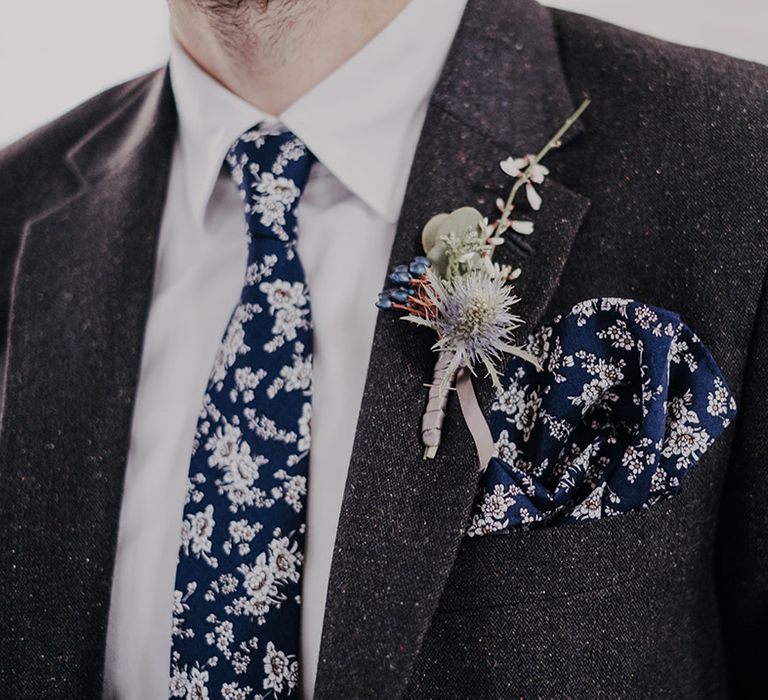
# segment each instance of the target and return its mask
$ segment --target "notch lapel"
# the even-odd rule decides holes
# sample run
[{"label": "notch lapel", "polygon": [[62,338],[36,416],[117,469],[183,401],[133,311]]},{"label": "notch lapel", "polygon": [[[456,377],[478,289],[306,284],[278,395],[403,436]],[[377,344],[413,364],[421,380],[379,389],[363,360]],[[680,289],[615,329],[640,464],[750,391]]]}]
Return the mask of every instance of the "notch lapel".
[{"label": "notch lapel", "polygon": [[[464,424],[455,397],[451,397],[440,452],[434,461],[422,461],[419,428],[436,355],[430,351],[431,333],[400,321],[394,313],[379,315],[337,535],[329,587],[315,694],[317,698],[360,697],[401,698],[465,530],[480,476],[472,439]],[[470,204],[492,216],[496,197],[507,192],[511,182],[498,169],[499,159],[537,151],[575,109],[561,70],[549,12],[531,0],[470,0],[428,111],[409,181],[389,264],[405,263],[420,252],[420,228],[434,214]],[[550,178],[544,189],[544,207],[535,217],[537,231],[531,238],[514,240],[497,253],[497,260],[522,265],[523,274],[516,286],[522,301],[515,310],[534,327],[540,321],[552,296],[589,201]],[[487,381],[477,382],[482,405],[488,410],[491,399]],[[571,138],[583,128],[578,124],[566,137]]]},{"label": "notch lapel", "polygon": [[124,472],[145,322],[152,290],[156,241],[165,198],[176,120],[166,69],[154,74],[67,154],[68,164],[79,179],[79,188],[70,198],[27,223],[15,273],[8,344],[6,397],[0,435],[0,499],[3,515],[4,546],[18,565],[3,567],[9,577],[0,582],[4,606],[2,643],[9,676],[2,684],[7,693],[44,695],[55,681],[56,693],[70,697],[97,697],[100,692],[111,579]]}]

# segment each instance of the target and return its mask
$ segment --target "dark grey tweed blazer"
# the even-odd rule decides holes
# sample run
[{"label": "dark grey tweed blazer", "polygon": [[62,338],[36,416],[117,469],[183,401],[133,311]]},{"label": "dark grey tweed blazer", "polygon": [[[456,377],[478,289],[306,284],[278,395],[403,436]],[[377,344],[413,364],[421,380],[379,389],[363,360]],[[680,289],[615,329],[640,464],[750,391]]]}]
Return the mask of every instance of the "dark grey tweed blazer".
[{"label": "dark grey tweed blazer", "polygon": [[[594,523],[467,540],[464,535],[479,473],[471,440],[453,404],[439,460],[421,461],[417,425],[433,360],[426,338],[386,314],[379,320],[336,544],[317,682],[317,698],[673,698],[768,697],[768,303],[765,290],[768,249],[768,68],[664,43],[584,17],[545,9],[531,0],[472,0],[429,108],[391,258],[398,263],[418,252],[420,225],[434,213],[471,202],[488,211],[505,184],[496,164],[501,157],[529,152],[544,143],[584,93],[595,101],[581,125],[549,162],[553,173],[533,238],[512,242],[502,254],[523,264],[521,313],[533,324],[598,294],[630,297],[678,311],[710,347],[740,401],[740,418],[687,477],[682,494],[649,510]],[[98,698],[125,457],[176,119],[165,69],[109,90],[0,153],[0,343],[4,369],[0,459],[0,698]]]}]

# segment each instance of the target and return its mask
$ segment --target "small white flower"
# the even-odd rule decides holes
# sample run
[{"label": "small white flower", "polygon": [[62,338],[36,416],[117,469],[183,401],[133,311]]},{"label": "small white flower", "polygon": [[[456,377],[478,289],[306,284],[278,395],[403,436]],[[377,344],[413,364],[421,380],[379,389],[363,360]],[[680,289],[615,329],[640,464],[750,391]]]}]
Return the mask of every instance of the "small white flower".
[{"label": "small white flower", "polygon": [[708,401],[707,410],[708,414],[715,417],[724,415],[728,412],[731,398],[729,393],[722,380],[716,376],[714,390],[707,395]]},{"label": "small white flower", "polygon": [[261,552],[252,566],[244,564],[238,567],[238,571],[243,575],[243,587],[254,602],[261,603],[265,603],[277,593],[275,582],[275,576],[272,568],[268,563],[266,557],[266,553]]},{"label": "small white flower", "polygon": [[575,507],[570,516],[578,520],[601,519],[603,512],[602,502],[605,485],[595,488],[586,499]]},{"label": "small white flower", "polygon": [[311,439],[310,427],[312,410],[312,406],[310,402],[305,402],[302,408],[302,416],[300,417],[298,425],[300,438],[297,447],[299,451],[304,452],[309,451]]},{"label": "small white flower", "polygon": [[184,549],[185,553],[189,554],[190,549],[195,556],[206,555],[210,553],[212,545],[210,538],[212,534],[215,523],[213,516],[214,511],[213,506],[209,504],[203,512],[199,512],[192,514],[187,514],[186,519],[182,526],[182,533],[181,542]]},{"label": "small white flower", "polygon": [[234,521],[230,521],[228,529],[230,538],[235,543],[249,542],[252,541],[256,534],[256,528],[244,519]]},{"label": "small white flower", "polygon": [[301,192],[292,179],[279,176],[277,178],[273,173],[265,172],[255,184],[255,188],[260,200],[267,200],[278,202],[286,207],[290,206],[299,196]]},{"label": "small white flower", "polygon": [[546,176],[549,175],[549,169],[545,166],[541,164],[537,163],[531,170],[531,181],[537,184],[542,184]]},{"label": "small white flower", "polygon": [[483,513],[486,517],[497,521],[505,519],[508,509],[515,504],[515,499],[511,494],[511,490],[505,490],[504,484],[495,484],[493,493],[485,495],[484,500],[481,506]]},{"label": "small white flower", "polygon": [[272,642],[268,642],[267,647],[267,652],[263,660],[264,670],[266,677],[263,684],[265,690],[273,689],[276,694],[282,693],[285,686],[290,690],[296,687],[298,676],[298,662],[290,660],[288,656],[282,652],[277,650]]},{"label": "small white flower", "polygon": [[272,124],[261,124],[245,133],[240,137],[239,141],[246,143],[254,143],[255,147],[259,148],[266,143],[266,137],[280,135],[282,131],[275,122]]},{"label": "small white flower", "polygon": [[534,231],[534,226],[533,222],[520,220],[513,220],[510,224],[511,229],[519,234],[524,235],[531,235]]},{"label": "small white flower", "polygon": [[276,311],[274,323],[272,333],[289,341],[296,339],[296,329],[306,325],[305,313],[299,308],[293,306],[291,307],[281,308]]},{"label": "small white flower", "polygon": [[280,375],[284,380],[284,391],[305,390],[311,386],[312,370],[312,356],[305,358],[295,357],[293,366],[284,366],[280,371]]},{"label": "small white flower", "polygon": [[248,655],[244,654],[237,650],[233,655],[231,660],[234,672],[239,675],[240,675],[246,672],[251,659]]},{"label": "small white flower", "polygon": [[235,641],[234,631],[234,627],[232,622],[228,620],[223,620],[217,624],[214,632],[206,634],[206,643],[210,645],[214,645],[226,656],[230,656],[229,647]]},{"label": "small white flower", "polygon": [[500,166],[503,172],[512,177],[519,177],[523,174],[522,170],[528,166],[528,157],[516,158],[509,157],[499,163]]},{"label": "small white flower", "polygon": [[290,282],[282,280],[277,280],[273,282],[262,282],[259,286],[259,290],[267,295],[267,299],[270,307],[270,312],[274,314],[277,309],[291,308],[297,306],[304,306],[307,301],[305,293],[305,288],[303,282]]},{"label": "small white flower", "polygon": [[207,685],[209,680],[209,672],[197,668],[191,668],[188,690],[188,698],[191,700],[207,700],[209,696]]},{"label": "small white flower", "polygon": [[280,152],[272,167],[272,171],[276,174],[282,174],[287,164],[291,161],[297,161],[305,155],[306,151],[305,145],[298,138],[283,144],[280,148]]},{"label": "small white flower", "polygon": [[541,197],[532,184],[529,181],[526,185],[526,196],[531,207],[535,212],[541,209],[542,203],[542,199]]},{"label": "small white flower", "polygon": [[285,481],[283,497],[287,504],[291,506],[296,513],[301,512],[303,505],[303,499],[307,493],[307,480],[305,476],[299,475],[295,475],[290,477]]},{"label": "small white flower", "polygon": [[270,228],[274,224],[281,226],[285,226],[285,206],[278,199],[264,197],[260,197],[255,200],[252,206],[252,212],[260,214],[260,223]]},{"label": "small white flower", "polygon": [[216,428],[214,434],[210,436],[205,445],[205,449],[211,453],[208,459],[208,463],[210,467],[225,466],[237,455],[240,450],[242,433],[238,427],[228,424]]},{"label": "small white flower", "polygon": [[[549,169],[545,166],[535,161],[535,155],[529,155],[519,158],[514,158],[510,157],[500,162],[500,166],[503,172],[512,177],[517,178],[527,174],[532,182],[539,184],[543,183],[545,178],[549,173]],[[530,168],[531,163],[536,163]]]},{"label": "small white flower", "polygon": [[298,542],[291,543],[287,537],[274,538],[269,545],[270,565],[275,576],[279,580],[289,580],[298,583],[300,574],[298,568],[301,562],[301,555],[298,551]]},{"label": "small white flower", "polygon": [[174,665],[173,672],[170,682],[169,692],[172,697],[177,697],[182,698],[186,696],[189,688],[189,680],[186,671],[181,670]]},{"label": "small white flower", "polygon": [[226,160],[231,172],[233,180],[239,189],[243,183],[243,170],[248,160],[247,155],[243,153],[238,157],[232,150],[226,155]]},{"label": "small white flower", "polygon": [[231,683],[224,683],[221,690],[222,700],[247,700],[253,689],[249,685],[241,688],[237,682],[233,682]]}]

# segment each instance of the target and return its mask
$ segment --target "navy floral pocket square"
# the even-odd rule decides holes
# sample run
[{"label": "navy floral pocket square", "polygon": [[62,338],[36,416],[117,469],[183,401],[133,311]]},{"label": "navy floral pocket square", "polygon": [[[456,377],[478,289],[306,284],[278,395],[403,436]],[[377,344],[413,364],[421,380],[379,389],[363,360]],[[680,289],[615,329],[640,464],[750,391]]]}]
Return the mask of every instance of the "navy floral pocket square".
[{"label": "navy floral pocket square", "polygon": [[506,369],[502,390],[492,407],[489,422],[495,443],[495,455],[484,472],[468,535],[477,536],[519,528],[557,524],[617,515],[649,506],[678,492],[682,478],[734,418],[737,407],[718,366],[707,349],[675,313],[630,300],[604,298],[585,301],[529,337],[525,348],[540,359],[541,369],[514,357]]}]

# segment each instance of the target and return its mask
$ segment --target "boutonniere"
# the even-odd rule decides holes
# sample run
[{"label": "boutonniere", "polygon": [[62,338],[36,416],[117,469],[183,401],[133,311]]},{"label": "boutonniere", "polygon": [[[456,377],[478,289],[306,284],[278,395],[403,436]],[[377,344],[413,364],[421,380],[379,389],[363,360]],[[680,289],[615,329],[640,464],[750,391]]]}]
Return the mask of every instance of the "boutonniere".
[{"label": "boutonniere", "polygon": [[514,331],[525,321],[513,313],[513,306],[521,300],[514,295],[514,281],[522,271],[493,262],[493,253],[510,230],[522,235],[534,234],[534,222],[514,217],[517,197],[523,193],[533,211],[541,209],[543,199],[538,189],[550,171],[541,163],[550,151],[560,146],[562,138],[591,103],[587,98],[538,153],[499,161],[500,169],[514,180],[507,198],[497,200],[498,218],[490,219],[473,207],[465,206],[435,216],[425,224],[422,234],[424,255],[393,269],[388,279],[394,286],[380,293],[377,304],[380,309],[402,312],[402,320],[432,329],[438,338],[431,348],[437,355],[435,369],[422,422],[422,439],[425,459],[433,459],[438,451],[449,391],[457,390],[463,413],[477,446],[483,467],[491,456],[493,444],[489,429],[477,402],[471,379],[481,369],[496,388],[500,388],[500,371],[505,356],[516,355],[538,366],[536,358],[515,344]]}]

